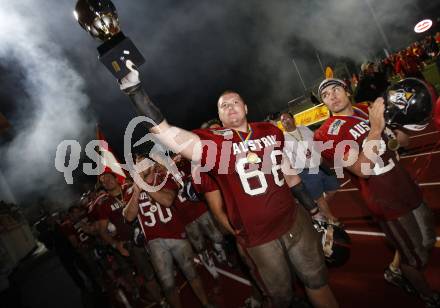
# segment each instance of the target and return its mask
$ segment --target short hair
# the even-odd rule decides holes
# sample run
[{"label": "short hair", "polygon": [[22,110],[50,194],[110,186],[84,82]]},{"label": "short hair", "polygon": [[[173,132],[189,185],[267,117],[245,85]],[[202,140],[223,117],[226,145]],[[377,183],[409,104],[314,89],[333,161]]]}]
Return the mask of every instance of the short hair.
[{"label": "short hair", "polygon": [[285,111],[280,113],[280,117],[284,114],[286,114],[290,117],[294,119],[294,115],[290,112],[289,111]]},{"label": "short hair", "polygon": [[111,175],[115,178],[117,178],[117,177],[113,171],[108,170],[104,170],[104,172],[99,175],[98,174],[99,181],[102,177],[103,176],[107,174],[110,174]]},{"label": "short hair", "polygon": [[203,129],[211,127],[213,125],[217,124],[221,126],[222,126],[222,125],[221,121],[217,118],[216,118],[209,120],[203,123],[202,122],[201,128]]},{"label": "short hair", "polygon": [[234,94],[238,95],[243,102],[245,102],[243,98],[238,92],[233,90],[228,89],[224,91],[223,91],[218,98],[217,101],[217,103],[219,99],[224,96],[228,94]]},{"label": "short hair", "polygon": [[105,189],[103,184],[103,180],[102,180],[105,175],[107,174],[112,175],[113,178],[120,184],[118,180],[117,176],[114,172],[106,170],[102,173],[103,174],[98,175],[98,181],[100,184],[102,188],[102,189],[106,191],[106,189]]}]

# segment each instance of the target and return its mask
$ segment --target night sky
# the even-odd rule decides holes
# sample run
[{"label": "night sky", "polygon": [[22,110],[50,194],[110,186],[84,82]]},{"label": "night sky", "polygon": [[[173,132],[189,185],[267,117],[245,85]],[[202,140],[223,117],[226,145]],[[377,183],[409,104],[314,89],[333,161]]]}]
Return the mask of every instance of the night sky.
[{"label": "night sky", "polygon": [[[383,55],[383,49],[388,43],[391,51],[398,50],[418,38],[412,29],[417,21],[440,10],[436,1],[394,0],[385,1],[367,0],[232,1],[114,0],[122,29],[135,43],[147,61],[140,69],[143,82],[147,91],[171,123],[189,129],[197,128],[201,123],[216,116],[216,101],[219,94],[227,89],[238,90],[249,104],[250,120],[262,120],[268,113],[286,108],[289,100],[304,94],[304,90],[292,61],[294,58],[307,87],[311,87],[323,76],[317,57],[318,53],[324,66],[335,64],[338,59],[344,58],[359,67],[362,62]],[[94,138],[94,126],[98,122],[118,156],[122,158],[124,129],[134,114],[129,101],[119,90],[116,80],[97,59],[96,47],[100,44],[78,25],[72,14],[76,1],[56,0],[13,0],[0,2],[0,97],[1,101],[0,110],[13,125],[8,133],[0,137],[0,197],[20,202],[45,194],[56,200],[71,198],[70,188],[53,165],[57,146],[64,139],[77,139],[83,150],[88,141]],[[372,13],[385,32],[387,43],[381,35]]]}]

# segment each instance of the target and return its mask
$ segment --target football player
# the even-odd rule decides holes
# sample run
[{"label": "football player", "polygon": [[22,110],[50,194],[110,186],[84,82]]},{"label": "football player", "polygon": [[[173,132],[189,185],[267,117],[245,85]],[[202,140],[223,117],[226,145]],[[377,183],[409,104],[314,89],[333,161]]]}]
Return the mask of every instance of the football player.
[{"label": "football player", "polygon": [[80,206],[75,204],[68,208],[68,215],[69,219],[63,225],[65,233],[74,248],[76,249],[80,256],[81,261],[79,262],[84,264],[85,271],[83,270],[84,273],[92,283],[95,291],[99,291],[104,288],[104,284],[101,278],[101,274],[97,269],[94,256],[95,238],[92,234],[90,224],[91,226],[87,213]]},{"label": "football player", "polygon": [[[418,292],[427,303],[434,301],[440,302],[438,295],[431,290],[422,270],[428,262],[430,252],[435,243],[435,234],[433,216],[432,212],[423,201],[421,191],[398,160],[397,151],[398,145],[407,143],[407,137],[403,131],[390,129],[385,125],[384,112],[384,98],[377,98],[370,107],[363,106],[353,107],[350,100],[350,95],[344,82],[338,79],[326,79],[320,84],[318,92],[321,99],[333,114],[315,133],[315,140],[324,142],[331,141],[332,147],[323,151],[322,155],[329,160],[340,166],[345,164],[345,168],[359,179],[360,190],[370,212],[379,223],[387,237],[394,245],[401,257],[401,268],[404,276]],[[351,141],[352,146],[346,146]],[[345,146],[338,147],[339,143]]]},{"label": "football player", "polygon": [[115,256],[123,272],[125,278],[131,285],[132,291],[135,298],[140,296],[137,284],[133,278],[132,271],[133,273],[132,265],[134,265],[139,273],[144,277],[147,289],[157,303],[163,303],[158,284],[155,279],[154,272],[145,249],[145,248],[134,245],[133,238],[133,229],[131,225],[125,221],[123,214],[123,209],[133,193],[133,188],[125,183],[121,185],[114,174],[110,172],[105,172],[98,178],[103,187],[107,192],[106,194],[101,194],[95,202],[97,207],[98,215],[98,231],[103,241],[110,245],[118,252]]},{"label": "football player", "polygon": [[[151,256],[151,261],[160,281],[166,297],[172,307],[182,307],[177,287],[175,282],[173,260],[175,260],[191,286],[194,292],[204,307],[212,307],[207,298],[201,279],[196,270],[194,260],[194,253],[189,242],[186,237],[184,224],[174,208],[172,206],[176,197],[178,188],[174,180],[167,178],[164,186],[159,190],[155,192],[148,192],[143,190],[135,183],[133,186],[133,194],[131,198],[123,212],[124,216],[128,221],[132,221],[138,218]],[[142,172],[141,176],[145,182],[154,187],[163,180],[162,176],[158,176],[157,168],[153,165]],[[139,163],[146,158],[140,155],[135,159]]]},{"label": "football player", "polygon": [[338,220],[331,211],[328,203],[333,197],[339,187],[339,184],[336,177],[328,172],[328,169],[321,160],[321,156],[317,153],[313,145],[313,131],[306,126],[296,126],[295,120],[290,113],[284,112],[279,118],[284,129],[285,145],[284,151],[289,158],[293,168],[300,168],[301,172],[299,174],[304,185],[320,208],[320,212],[327,218],[330,223],[340,225]]},{"label": "football player", "polygon": [[223,248],[223,236],[216,226],[206,205],[201,196],[197,195],[192,185],[191,166],[191,162],[183,158],[178,154],[173,157],[179,172],[176,176],[181,178],[184,185],[179,188],[178,194],[175,200],[175,207],[185,224],[185,228],[188,238],[198,254],[203,264],[214,278],[218,278],[218,274],[211,256],[208,250],[208,245],[205,239],[205,236],[211,240],[215,251],[214,254],[218,262],[226,262],[226,254]]},{"label": "football player", "polygon": [[[224,92],[217,101],[218,114],[224,128],[216,129],[201,129],[191,132],[170,125],[149,98],[141,86],[138,74],[131,61],[127,61],[127,67],[132,71],[121,80],[121,88],[131,99],[138,113],[150,117],[149,129],[161,142],[173,151],[209,169],[209,173],[216,179],[225,200],[226,213],[238,242],[253,265],[253,274],[266,292],[275,307],[288,307],[293,296],[291,270],[293,270],[303,283],[309,298],[315,307],[337,307],[337,303],[328,285],[327,270],[317,233],[313,228],[310,216],[303,208],[297,206],[289,188],[292,187],[296,195],[302,200],[306,192],[294,188],[301,181],[288,170],[282,172],[282,161],[287,169],[289,164],[283,157],[283,143],[284,139],[282,131],[268,123],[249,123],[246,116],[248,108],[241,96],[233,91]],[[317,214],[317,205],[313,201],[308,208],[312,214]]]}]

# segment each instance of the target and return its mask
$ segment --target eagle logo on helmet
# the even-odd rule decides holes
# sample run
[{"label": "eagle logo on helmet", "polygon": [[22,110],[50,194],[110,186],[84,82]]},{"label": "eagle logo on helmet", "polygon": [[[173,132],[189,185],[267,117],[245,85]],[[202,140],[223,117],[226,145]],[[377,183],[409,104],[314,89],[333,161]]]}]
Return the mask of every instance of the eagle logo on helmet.
[{"label": "eagle logo on helmet", "polygon": [[396,90],[390,90],[389,93],[389,102],[394,105],[400,110],[401,110],[403,114],[407,114],[410,103],[411,98],[414,96],[414,90],[411,92],[409,92],[404,89],[400,89]]},{"label": "eagle logo on helmet", "polygon": [[430,88],[425,82],[415,78],[406,78],[390,86],[386,92],[386,102],[385,119],[388,126],[395,127],[403,127],[406,129],[414,131],[420,131],[427,127],[430,122],[433,108],[433,97]]}]

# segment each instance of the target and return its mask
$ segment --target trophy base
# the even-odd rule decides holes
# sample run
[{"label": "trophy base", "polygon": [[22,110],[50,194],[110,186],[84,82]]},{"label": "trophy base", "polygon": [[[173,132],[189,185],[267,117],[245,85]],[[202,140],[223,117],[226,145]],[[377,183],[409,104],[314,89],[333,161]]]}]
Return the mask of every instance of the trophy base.
[{"label": "trophy base", "polygon": [[144,63],[145,63],[145,59],[130,39],[120,32],[109,40],[105,42],[97,48],[99,55],[99,59],[107,68],[117,79],[121,79],[127,75],[130,71],[125,64],[126,60],[130,60],[138,67]]}]

